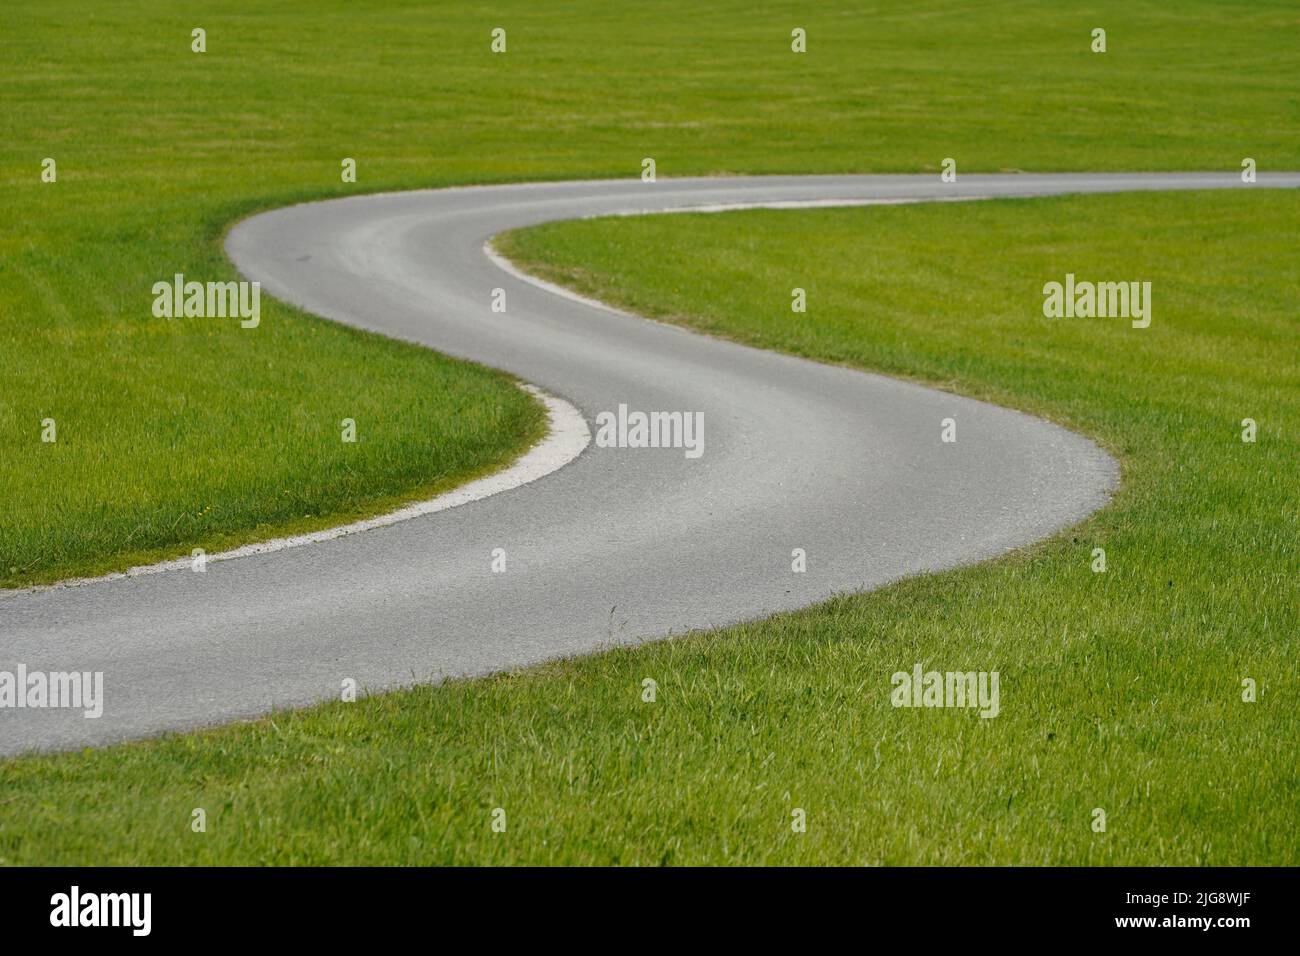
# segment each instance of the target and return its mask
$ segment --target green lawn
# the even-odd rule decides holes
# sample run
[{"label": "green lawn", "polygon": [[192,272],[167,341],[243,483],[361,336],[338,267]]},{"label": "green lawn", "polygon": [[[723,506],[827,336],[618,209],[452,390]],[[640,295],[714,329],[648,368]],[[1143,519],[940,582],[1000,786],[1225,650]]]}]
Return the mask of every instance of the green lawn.
[{"label": "green lawn", "polygon": [[[532,270],[644,312],[759,345],[901,375],[1043,414],[1097,438],[1123,459],[1125,484],[1113,503],[1081,526],[1004,559],[755,623],[477,681],[330,705],[200,734],[0,764],[0,860],[9,863],[413,863],[1300,864],[1300,728],[1295,640],[1300,621],[1295,465],[1300,458],[1300,274],[1291,266],[1300,237],[1300,195],[1290,191],[1105,196],[920,206],[605,219],[547,226],[507,237],[504,247]],[[893,709],[889,675],[919,662],[938,670],[998,670],[1002,712],[986,721],[969,711]],[[1153,282],[1153,324],[1141,331],[1118,319],[1044,319],[1041,286],[1065,275]],[[808,313],[789,312],[791,286],[808,289]],[[1259,421],[1258,442],[1240,441],[1244,417]],[[190,832],[191,810],[207,810],[207,833]],[[807,833],[791,832],[792,809],[807,811]],[[1091,571],[1092,548],[1106,548],[1106,573]],[[658,681],[657,700],[641,702],[642,678]],[[1242,702],[1242,679],[1257,681],[1258,701]],[[491,811],[505,809],[507,832],[493,833]],[[1107,812],[1105,833],[1092,831],[1094,808]]]},{"label": "green lawn", "polygon": [[[179,272],[199,281],[233,277],[218,244],[224,228],[250,211],[314,197],[466,182],[634,175],[651,155],[661,176],[731,172],[933,171],[950,155],[960,171],[1234,169],[1249,155],[1263,170],[1300,167],[1300,22],[1291,3],[1099,3],[1067,12],[1050,3],[822,5],[670,2],[623,8],[595,1],[471,4],[244,2],[204,5],[9,0],[0,45],[0,440],[0,587],[37,582],[333,523],[450,485],[507,460],[538,435],[541,412],[501,376],[309,319],[264,299],[261,326],[246,331],[232,321],[152,319],[150,286]],[[342,417],[358,421],[359,444],[337,441]],[[507,28],[508,52],[490,53],[489,31]],[[1108,53],[1090,53],[1090,31],[1108,29]],[[358,160],[358,183],[340,182],[342,158]],[[808,53],[790,52],[792,28],[807,29]],[[207,30],[207,53],[191,53],[192,28]],[[43,158],[56,159],[58,182],[40,182]],[[40,442],[43,419],[56,420],[57,443]]]}]

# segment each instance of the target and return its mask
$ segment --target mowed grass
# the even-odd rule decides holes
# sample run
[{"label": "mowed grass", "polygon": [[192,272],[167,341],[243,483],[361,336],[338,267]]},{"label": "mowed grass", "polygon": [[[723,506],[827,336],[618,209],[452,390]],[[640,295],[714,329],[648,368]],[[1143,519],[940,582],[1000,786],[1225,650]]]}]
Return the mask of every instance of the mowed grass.
[{"label": "mowed grass", "polygon": [[[756,344],[908,377],[1041,413],[1097,438],[1122,459],[1125,483],[1112,504],[1081,525],[1003,559],[749,624],[500,676],[288,713],[254,723],[89,752],[0,763],[0,859],[7,863],[1300,864],[1297,601],[1300,320],[1296,318],[1300,193],[1236,192],[1077,197],[961,204],[608,219],[547,226],[506,237],[503,246],[529,269],[648,313]],[[1121,319],[1044,319],[1041,285],[1064,276],[1152,282],[1153,324],[1139,331]],[[891,707],[891,674],[914,667],[1000,672],[1001,713]],[[808,313],[790,312],[791,287],[808,290]],[[1257,442],[1241,442],[1241,419],[1258,421]],[[206,809],[207,833],[191,832],[192,810]],[[792,832],[794,809],[807,812],[807,833]],[[659,685],[654,703],[641,700],[644,677]],[[1095,547],[1106,549],[1107,571],[1092,572]],[[1258,700],[1243,702],[1243,679],[1257,682]],[[505,810],[506,832],[492,831],[494,809]],[[1096,809],[1106,812],[1106,832],[1093,831]]]},{"label": "mowed grass", "polygon": [[[1300,48],[1292,41],[1300,19],[1291,3],[1094,4],[1075,11],[1027,1],[952,7],[938,2],[824,5],[666,2],[639,8],[596,2],[457,4],[294,2],[205,5],[11,0],[0,36],[0,197],[0,587],[29,584],[340,521],[436,490],[503,463],[538,434],[540,411],[502,377],[317,321],[265,300],[260,328],[245,331],[234,320],[160,320],[150,316],[151,284],[180,272],[197,281],[234,278],[218,244],[225,226],[253,210],[324,196],[469,182],[636,175],[645,156],[656,158],[659,174],[936,170],[951,155],[961,171],[1235,169],[1249,155],[1265,170],[1300,167]],[[358,445],[337,440],[342,417],[358,421]],[[507,29],[507,53],[489,52],[492,28]],[[1090,52],[1092,28],[1108,30],[1108,52]],[[790,52],[792,28],[807,30],[808,53]],[[356,159],[358,182],[341,183],[340,161]],[[44,157],[57,161],[57,183],[39,181]],[[191,52],[193,28],[207,30],[206,53]],[[44,419],[55,419],[57,443],[40,442]]]}]

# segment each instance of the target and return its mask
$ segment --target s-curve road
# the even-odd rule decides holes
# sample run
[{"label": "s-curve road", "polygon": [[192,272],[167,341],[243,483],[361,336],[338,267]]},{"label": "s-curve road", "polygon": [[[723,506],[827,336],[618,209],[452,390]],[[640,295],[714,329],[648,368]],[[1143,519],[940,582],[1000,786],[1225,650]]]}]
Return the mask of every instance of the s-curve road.
[{"label": "s-curve road", "polygon": [[[501,669],[805,606],[840,592],[873,588],[902,576],[987,559],[1074,523],[1104,503],[1118,481],[1116,463],[1089,441],[1033,417],[898,381],[735,345],[569,299],[503,271],[484,248],[489,237],[509,228],[594,214],[753,204],[839,204],[1142,190],[1300,187],[1300,174],[1265,174],[1251,187],[1228,174],[963,176],[951,185],[934,176],[782,177],[585,182],[464,188],[357,197],[296,206],[254,216],[232,229],[225,247],[241,272],[268,292],[317,314],[507,370],[574,404],[592,424],[603,410],[702,412],[703,455],[691,459],[681,450],[589,446],[574,462],[537,481],[457,508],[302,547],[211,563],[203,574],[177,570],[0,597],[0,670],[103,672],[103,716],[88,718],[78,709],[0,708],[0,753],[77,747],[189,728],[338,697],[345,678],[370,691]],[[945,417],[957,422],[957,443],[939,440]],[[790,569],[796,547],[807,551],[807,573]],[[495,288],[505,289],[507,312],[490,310]],[[506,552],[506,573],[492,572],[492,551]],[[1026,301],[1026,322],[1034,322],[1041,303]],[[365,388],[363,374],[339,388]]]}]

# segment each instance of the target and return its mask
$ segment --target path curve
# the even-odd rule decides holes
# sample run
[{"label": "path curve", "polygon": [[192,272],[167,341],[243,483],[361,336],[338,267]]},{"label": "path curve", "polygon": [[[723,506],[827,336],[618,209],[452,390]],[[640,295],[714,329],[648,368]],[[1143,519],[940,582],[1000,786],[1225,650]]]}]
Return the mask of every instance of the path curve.
[{"label": "path curve", "polygon": [[[231,259],[266,291],[317,314],[501,368],[569,400],[590,419],[621,404],[644,411],[698,411],[705,415],[704,455],[690,460],[679,450],[597,448],[533,484],[428,516],[303,546],[187,570],[0,598],[0,670],[103,671],[104,716],[86,720],[78,710],[0,709],[0,753],[68,748],[193,727],[337,697],[345,677],[372,691],[475,674],[805,606],[843,591],[865,590],[919,572],[966,564],[1027,544],[1090,514],[1115,486],[1116,464],[1091,442],[1037,418],[880,376],[752,349],[559,296],[496,266],[483,247],[503,229],[600,214],[741,205],[844,204],[1161,189],[1300,187],[1300,174],[1262,175],[1254,187],[1243,187],[1235,174],[757,177],[639,181],[567,182],[383,194],[299,205],[250,217],[230,231],[226,246]],[[939,443],[939,421],[952,416],[960,423],[956,445]],[[806,548],[809,570],[793,575],[791,549]],[[508,312],[488,308],[494,287],[506,290]],[[504,548],[507,573],[492,573],[492,549]]]}]

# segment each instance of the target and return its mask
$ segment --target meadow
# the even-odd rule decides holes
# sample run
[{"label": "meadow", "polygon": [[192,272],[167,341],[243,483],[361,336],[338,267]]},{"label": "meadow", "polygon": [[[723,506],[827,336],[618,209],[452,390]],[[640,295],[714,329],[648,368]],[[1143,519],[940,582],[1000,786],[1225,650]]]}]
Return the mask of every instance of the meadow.
[{"label": "meadow", "polygon": [[[748,624],[488,678],[279,714],[260,721],[98,750],[0,761],[0,864],[408,863],[1297,864],[1296,574],[1298,198],[1289,192],[1087,197],[889,208],[731,213],[552,224],[501,241],[523,267],[646,314],[756,345],[902,376],[1046,416],[1097,439],[1123,462],[1124,484],[1113,504],[1079,527],[999,560]],[[313,318],[263,297],[261,322],[154,319],[149,289],[178,271],[201,280],[237,279],[219,246],[228,225],[254,211],[314,198],[475,182],[636,176],[649,155],[660,175],[934,171],[949,156],[965,171],[1116,170],[1300,169],[1300,18],[1290,3],[1093,4],[1067,11],[1041,3],[752,5],[465,4],[233,3],[220,6],[14,1],[0,37],[0,193],[0,586],[14,587],[370,515],[502,465],[541,435],[541,410],[499,373]],[[1153,281],[1153,324],[1044,318],[1040,286],[1065,274]],[[1001,713],[891,708],[889,674],[916,664],[1001,672]],[[357,419],[364,441],[338,442],[342,417]],[[790,315],[791,285],[808,289],[807,315]],[[807,28],[808,53],[790,52],[794,26]],[[508,30],[507,53],[490,52],[492,28]],[[1089,51],[1095,26],[1108,29],[1107,53]],[[44,418],[58,421],[58,442],[39,441]],[[44,157],[57,159],[58,182],[40,181]],[[357,159],[357,183],[341,182],[342,159]],[[653,705],[639,697],[647,675],[661,688]],[[1256,442],[1240,440],[1245,417],[1259,422]],[[190,830],[193,809],[207,810],[207,832]],[[202,26],[207,52],[191,52],[191,29]]]}]

